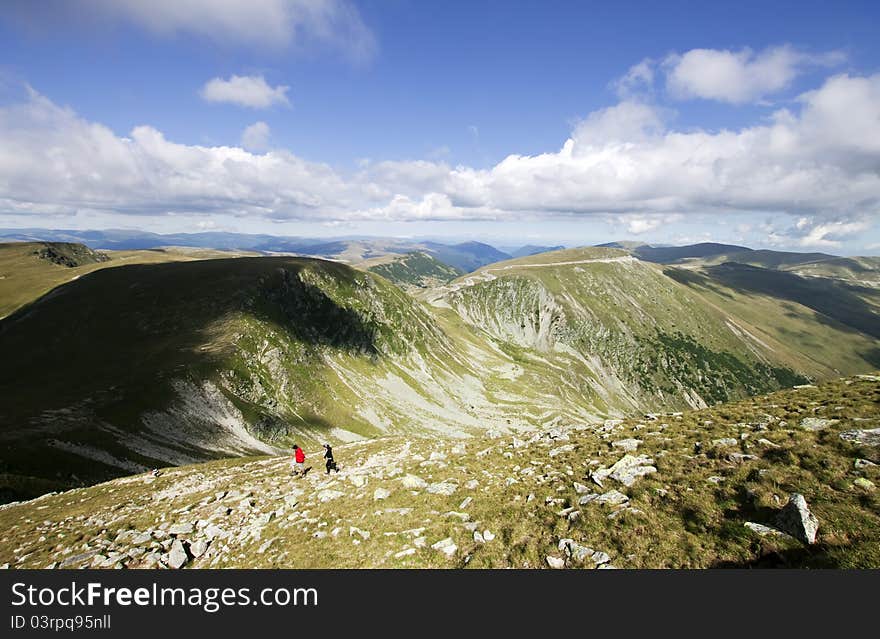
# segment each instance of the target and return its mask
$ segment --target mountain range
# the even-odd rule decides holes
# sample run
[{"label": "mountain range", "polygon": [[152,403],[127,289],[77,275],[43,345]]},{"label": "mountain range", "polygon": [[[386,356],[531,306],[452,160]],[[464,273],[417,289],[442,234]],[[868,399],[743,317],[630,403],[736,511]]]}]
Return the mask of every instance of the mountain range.
[{"label": "mountain range", "polygon": [[[6,501],[150,469],[238,455],[281,453],[293,443],[344,442],[404,433],[462,439],[491,430],[518,432],[657,411],[697,409],[783,388],[880,368],[877,272],[873,259],[745,251],[735,247],[689,247],[665,253],[647,247],[566,249],[492,262],[465,273],[426,250],[354,260],[358,267],[321,259],[211,249],[95,250],[46,242],[0,245],[0,292],[6,317],[0,321],[0,348],[15,365],[0,369],[0,392],[10,399],[0,406],[0,452]],[[481,255],[481,246],[464,245],[471,255]]]}]

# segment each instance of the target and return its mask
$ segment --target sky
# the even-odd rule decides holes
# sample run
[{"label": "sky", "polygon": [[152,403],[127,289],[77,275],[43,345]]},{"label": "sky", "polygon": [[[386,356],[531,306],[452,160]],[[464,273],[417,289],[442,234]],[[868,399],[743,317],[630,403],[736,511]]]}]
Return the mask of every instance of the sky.
[{"label": "sky", "polygon": [[625,239],[674,244],[715,241],[766,248],[880,255],[880,4],[873,2],[564,2],[372,0],[6,0],[0,16],[0,228],[135,229],[159,232],[227,231],[302,236],[367,235],[573,246]]}]

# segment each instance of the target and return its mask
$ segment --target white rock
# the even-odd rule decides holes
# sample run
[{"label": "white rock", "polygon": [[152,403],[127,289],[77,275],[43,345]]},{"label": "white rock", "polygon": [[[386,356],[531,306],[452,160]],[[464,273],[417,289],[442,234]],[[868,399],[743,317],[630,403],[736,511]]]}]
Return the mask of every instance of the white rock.
[{"label": "white rock", "polygon": [[198,558],[202,556],[207,550],[209,545],[207,541],[203,540],[198,540],[190,545],[190,551],[194,558]]},{"label": "white rock", "polygon": [[428,485],[427,490],[428,493],[449,496],[455,493],[458,488],[456,484],[446,481]]},{"label": "white rock", "polygon": [[340,491],[329,489],[325,489],[327,490],[320,491],[317,495],[318,500],[323,503],[329,501],[336,499],[345,495]]},{"label": "white rock", "polygon": [[616,490],[611,490],[597,497],[596,500],[599,503],[604,503],[612,505],[619,505],[628,502],[629,500],[628,496]]},{"label": "white rock", "polygon": [[422,489],[427,486],[427,482],[423,478],[410,474],[409,474],[400,479],[400,480],[405,488],[415,490]]},{"label": "white rock", "polygon": [[772,535],[775,536],[786,536],[783,532],[774,528],[755,522],[744,522],[745,527],[762,536]]},{"label": "white rock", "polygon": [[168,528],[168,533],[174,535],[187,535],[192,533],[194,529],[193,523],[181,523],[179,524],[174,524]]},{"label": "white rock", "polygon": [[587,493],[591,492],[591,488],[585,485],[578,482],[574,482],[573,485],[576,493],[580,494]]},{"label": "white rock", "polygon": [[387,499],[391,494],[389,490],[382,488],[377,488],[373,494],[373,498],[375,501]]},{"label": "white rock", "polygon": [[561,558],[553,556],[547,556],[546,561],[550,568],[555,569],[563,569],[565,566],[565,561]]},{"label": "white rock", "polygon": [[880,446],[880,428],[876,428],[874,429],[861,429],[845,431],[839,435],[841,439],[851,442],[871,446]]},{"label": "white rock", "polygon": [[483,531],[483,537],[487,543],[495,539],[496,536],[487,529]]},{"label": "white rock", "polygon": [[171,568],[178,569],[184,566],[189,560],[182,542],[178,539],[175,539],[167,556],[167,563]]},{"label": "white rock", "polygon": [[439,551],[443,553],[448,557],[452,556],[457,552],[457,547],[450,536],[437,542],[432,544],[431,548]]},{"label": "white rock", "polygon": [[612,446],[619,449],[623,450],[627,452],[632,452],[636,450],[643,442],[642,440],[631,438],[612,442]]},{"label": "white rock", "polygon": [[799,425],[803,429],[814,432],[816,431],[823,430],[829,426],[840,422],[836,419],[827,419],[811,417],[807,417],[802,419]]},{"label": "white rock", "polygon": [[819,524],[818,520],[810,511],[803,495],[794,493],[789,496],[789,501],[779,514],[776,521],[778,528],[805,543],[814,544]]},{"label": "white rock", "polygon": [[472,497],[468,496],[463,500],[459,506],[459,509],[463,510],[469,506],[472,502],[473,501]]},{"label": "white rock", "polygon": [[366,531],[354,526],[350,526],[349,531],[349,537],[356,535],[360,536],[363,540],[369,540],[371,535],[370,531]]},{"label": "white rock", "polygon": [[215,525],[211,524],[206,528],[204,533],[207,539],[211,541],[216,538],[225,538],[229,535],[225,530]]}]

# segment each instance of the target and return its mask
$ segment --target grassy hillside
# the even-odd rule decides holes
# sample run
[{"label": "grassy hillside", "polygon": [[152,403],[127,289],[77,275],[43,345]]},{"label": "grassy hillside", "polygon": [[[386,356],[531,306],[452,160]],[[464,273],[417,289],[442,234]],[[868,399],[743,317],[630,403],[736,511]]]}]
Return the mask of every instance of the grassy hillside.
[{"label": "grassy hillside", "polygon": [[[101,270],[56,288],[52,293],[18,310],[0,323],[0,350],[17,366],[0,369],[0,391],[7,400],[0,407],[0,438],[4,473],[64,482],[99,479],[163,463],[185,463],[202,459],[271,449],[274,444],[285,446],[295,439],[316,441],[334,434],[336,439],[374,435],[400,424],[402,416],[421,417],[429,407],[456,423],[456,411],[446,411],[438,380],[454,376],[458,366],[429,316],[399,289],[380,279],[335,263],[293,258],[242,258],[130,266]],[[434,397],[407,397],[413,386],[423,393],[433,388]],[[361,392],[372,398],[368,411],[361,415]],[[385,380],[360,388],[356,377]],[[442,368],[434,367],[434,358],[442,358]],[[378,413],[386,401],[389,412]]]},{"label": "grassy hillside", "polygon": [[653,266],[632,258],[624,251],[606,247],[560,251],[491,265],[454,282],[443,300],[468,322],[519,352],[536,351],[565,371],[583,394],[602,393],[607,405],[620,408],[644,406],[674,408],[703,406],[806,381],[805,377],[782,361],[775,351],[732,326],[726,315]]},{"label": "grassy hillside", "polygon": [[[325,476],[315,447],[307,448],[307,462],[315,468],[302,480],[289,476],[289,457],[262,457],[225,460],[164,470],[158,478],[145,473],[0,508],[0,563],[12,568],[141,567],[376,567],[609,568],[803,567],[880,568],[880,377],[867,375],[743,400],[698,411],[543,429],[520,437],[496,435],[459,440],[394,436],[336,447],[341,473]],[[779,531],[778,516],[793,492],[803,495],[819,526],[812,546]],[[630,460],[635,473],[607,472]]]},{"label": "grassy hillside", "polygon": [[[862,372],[878,365],[877,340],[870,335],[873,306],[870,294],[849,290],[864,306],[835,297],[826,316],[805,305],[812,288],[826,283],[775,270],[773,276],[795,278],[808,287],[772,289],[773,278],[759,278],[761,289],[689,269],[648,264],[612,247],[565,250],[491,264],[438,288],[420,290],[418,301],[384,278],[334,262],[290,257],[239,258],[135,265],[100,269],[63,284],[0,321],[0,349],[14,365],[0,369],[0,469],[3,500],[104,480],[156,466],[178,465],[238,455],[275,452],[296,443],[343,442],[402,433],[459,437],[489,432],[520,432],[587,423],[600,418],[704,406],[817,379]],[[61,267],[49,261],[41,273],[70,272],[99,266]],[[415,273],[434,261],[417,257],[406,268]],[[33,297],[44,283],[36,275],[26,288]]]},{"label": "grassy hillside", "polygon": [[54,242],[15,242],[0,244],[0,319],[26,304],[35,300],[60,284],[70,281],[97,269],[137,263],[153,263],[227,257],[231,254],[215,250],[166,248],[150,250],[106,251],[94,251],[81,244]]},{"label": "grassy hillside", "polygon": [[478,242],[466,242],[454,245],[447,245],[434,242],[426,242],[422,245],[426,251],[440,261],[464,272],[471,272],[482,266],[510,258],[508,254],[502,252],[489,245]]},{"label": "grassy hillside", "polygon": [[462,271],[443,263],[424,252],[413,252],[397,257],[383,258],[380,263],[372,264],[367,263],[360,266],[372,272],[382,276],[405,289],[416,288],[428,288],[438,286],[446,283],[461,275]]},{"label": "grassy hillside", "polygon": [[751,249],[729,245],[706,243],[680,247],[654,247],[646,246],[630,247],[633,254],[643,260],[670,265],[682,266],[692,269],[704,269],[730,263],[793,273],[804,277],[825,279],[859,287],[880,288],[880,257],[840,257],[823,253],[806,253]]}]

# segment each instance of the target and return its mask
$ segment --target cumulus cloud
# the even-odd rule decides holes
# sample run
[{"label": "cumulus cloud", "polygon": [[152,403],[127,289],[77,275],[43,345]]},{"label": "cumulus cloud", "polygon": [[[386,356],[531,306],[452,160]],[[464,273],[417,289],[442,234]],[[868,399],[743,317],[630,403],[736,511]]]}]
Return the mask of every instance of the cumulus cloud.
[{"label": "cumulus cloud", "polygon": [[647,58],[629,68],[626,74],[614,82],[613,85],[620,98],[625,99],[644,90],[652,86],[654,81],[656,64],[654,60]]},{"label": "cumulus cloud", "polygon": [[[814,55],[799,51],[789,46],[782,46],[755,52],[748,48],[738,51],[707,49],[694,49],[682,54],[669,55],[663,62],[667,89],[672,96],[680,99],[699,98],[739,104],[755,101],[789,87],[795,77],[810,67],[836,65],[844,60],[843,54],[836,52]],[[627,83],[644,77],[646,72],[634,67],[620,82]]]},{"label": "cumulus cloud", "polygon": [[624,223],[628,232],[637,235],[653,231],[666,225],[673,224],[682,220],[684,216],[680,214],[670,214],[670,215],[620,216],[616,221]]},{"label": "cumulus cloud", "polygon": [[267,150],[269,145],[270,132],[270,128],[265,122],[259,121],[244,129],[241,138],[241,144],[244,149],[253,152],[261,152]]},{"label": "cumulus cloud", "polygon": [[357,185],[345,181],[330,166],[307,161],[282,150],[256,155],[237,147],[185,145],[167,140],[161,132],[150,126],[137,126],[124,138],[102,125],[86,121],[69,109],[60,107],[33,91],[26,103],[0,108],[0,208],[10,213],[66,212],[72,214],[85,210],[101,210],[124,214],[159,215],[171,213],[204,213],[219,212],[275,218],[314,217],[328,210],[354,210],[363,199]]},{"label": "cumulus cloud", "polygon": [[482,169],[433,161],[365,161],[350,174],[276,148],[262,154],[253,153],[269,133],[258,125],[240,147],[183,145],[169,140],[153,126],[139,126],[123,137],[33,92],[26,102],[0,107],[0,210],[25,215],[88,209],[141,214],[220,212],[280,219],[339,220],[510,220],[587,215],[618,216],[631,233],[645,233],[690,215],[741,213],[786,214],[809,221],[787,231],[789,241],[828,247],[880,216],[880,76],[840,75],[829,78],[817,89],[802,94],[790,109],[778,110],[770,120],[736,130],[675,130],[660,109],[632,99],[590,114],[574,126],[570,136],[558,150],[535,155],[510,155],[494,166]]},{"label": "cumulus cloud", "polygon": [[797,220],[793,230],[776,236],[787,245],[795,244],[804,247],[815,247],[831,249],[838,248],[842,245],[841,240],[866,231],[871,225],[867,219],[859,219],[817,220],[813,218],[802,217]]},{"label": "cumulus cloud", "polygon": [[615,211],[634,213],[671,212],[759,211],[825,215],[832,213],[877,212],[880,190],[880,75],[861,77],[842,75],[828,79],[820,89],[802,95],[799,112],[779,111],[770,123],[735,130],[675,132],[662,126],[663,118],[646,105],[627,102],[595,113],[581,122],[559,152],[530,156],[510,156],[489,170],[454,169],[446,186],[452,199],[487,204],[504,210],[591,213]]},{"label": "cumulus cloud", "polygon": [[[356,7],[348,0],[188,0],[184,2],[177,0],[84,0],[79,3],[79,11],[90,11],[99,16],[125,20],[158,35],[189,34],[207,38],[224,45],[233,44],[255,45],[277,47],[321,45],[337,48],[357,60],[369,59],[376,51],[376,41],[372,32],[364,23]],[[43,9],[35,6],[34,13]]]},{"label": "cumulus cloud", "polygon": [[228,103],[254,108],[266,108],[276,104],[290,105],[286,94],[290,87],[281,85],[273,87],[268,84],[263,76],[243,76],[233,75],[229,79],[215,78],[208,81],[203,87],[200,92],[201,97],[209,102]]}]

